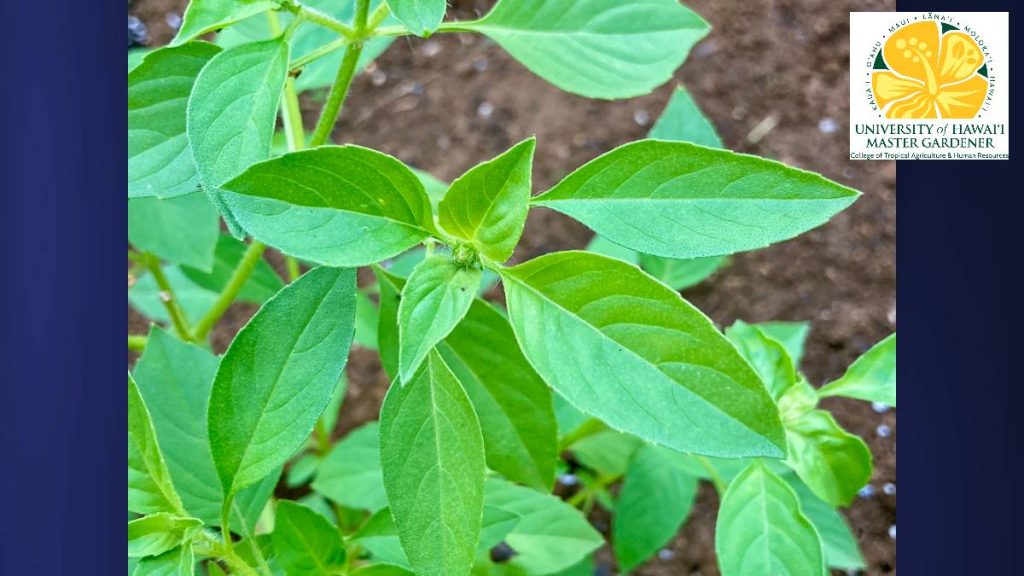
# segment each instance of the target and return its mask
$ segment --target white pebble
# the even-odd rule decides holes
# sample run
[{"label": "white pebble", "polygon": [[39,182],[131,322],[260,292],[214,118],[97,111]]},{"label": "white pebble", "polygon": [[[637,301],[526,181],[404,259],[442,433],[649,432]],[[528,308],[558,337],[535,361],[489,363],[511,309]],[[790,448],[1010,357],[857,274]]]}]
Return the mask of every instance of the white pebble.
[{"label": "white pebble", "polygon": [[891,483],[885,483],[883,487],[883,492],[886,494],[891,496],[896,494],[896,484],[889,482]]},{"label": "white pebble", "polygon": [[673,550],[666,548],[659,550],[658,555],[659,559],[663,561],[667,561],[671,560],[675,557],[675,553]]},{"label": "white pebble", "polygon": [[174,12],[170,12],[165,15],[165,22],[171,29],[176,30],[180,29],[182,22],[182,16]]},{"label": "white pebble", "polygon": [[375,70],[370,74],[372,84],[377,87],[379,87],[385,84],[387,80],[387,76],[385,72],[381,70]]},{"label": "white pebble", "polygon": [[564,486],[574,486],[578,484],[578,477],[572,474],[563,474],[558,478],[558,482]]},{"label": "white pebble", "polygon": [[423,54],[429,57],[433,57],[437,55],[441,52],[442,48],[439,42],[431,40],[424,43],[422,50]]},{"label": "white pebble", "polygon": [[895,540],[896,538],[896,525],[894,524],[889,527],[888,533],[891,539]]},{"label": "white pebble", "polygon": [[875,493],[875,489],[873,485],[867,484],[861,488],[858,492],[858,496],[862,498],[871,498]]},{"label": "white pebble", "polygon": [[489,119],[492,115],[494,111],[494,106],[490,103],[485,101],[481,103],[478,107],[477,112],[480,117],[484,119]]},{"label": "white pebble", "polygon": [[881,414],[886,412],[890,410],[890,406],[884,403],[880,402],[872,402],[871,406],[873,410],[877,413]]},{"label": "white pebble", "polygon": [[488,69],[489,63],[488,59],[481,57],[474,59],[473,64],[473,68],[478,72],[482,72]]},{"label": "white pebble", "polygon": [[645,126],[649,123],[650,119],[650,115],[645,109],[639,109],[634,112],[633,118],[635,123],[641,126]]},{"label": "white pebble", "polygon": [[819,121],[818,127],[820,132],[824,134],[830,134],[834,133],[839,129],[839,125],[837,121],[831,117],[827,117]]},{"label": "white pebble", "polygon": [[876,428],[876,432],[879,437],[886,438],[891,435],[892,430],[889,426],[885,424],[881,424]]}]

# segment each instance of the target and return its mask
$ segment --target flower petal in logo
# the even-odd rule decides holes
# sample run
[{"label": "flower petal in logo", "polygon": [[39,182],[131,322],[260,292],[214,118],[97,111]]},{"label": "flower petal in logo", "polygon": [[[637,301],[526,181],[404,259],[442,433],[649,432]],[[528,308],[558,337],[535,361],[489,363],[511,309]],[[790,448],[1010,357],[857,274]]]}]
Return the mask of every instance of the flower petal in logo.
[{"label": "flower petal in logo", "polygon": [[981,72],[985,65],[985,60],[977,43],[968,35],[958,30],[943,31],[940,22],[924,21],[904,26],[887,39],[882,49],[882,57],[887,68],[872,73],[872,90],[878,105],[889,119],[973,118],[984,103],[989,85],[987,78]]}]

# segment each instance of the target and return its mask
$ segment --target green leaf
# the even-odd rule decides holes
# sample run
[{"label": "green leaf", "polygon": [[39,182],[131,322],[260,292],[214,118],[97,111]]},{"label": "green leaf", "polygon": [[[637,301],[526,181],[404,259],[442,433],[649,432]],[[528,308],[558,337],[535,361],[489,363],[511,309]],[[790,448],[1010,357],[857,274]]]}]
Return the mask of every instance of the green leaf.
[{"label": "green leaf", "polygon": [[843,377],[819,389],[818,393],[820,397],[841,396],[896,406],[896,334],[894,333],[876,344],[849,367]]},{"label": "green leaf", "polygon": [[795,477],[790,476],[785,478],[799,498],[802,512],[814,525],[823,544],[826,563],[829,567],[844,570],[862,570],[866,568],[866,563],[859,548],[856,538],[840,513],[831,506],[815,496],[812,491]]},{"label": "green leaf", "polygon": [[666,258],[647,254],[639,254],[640,266],[652,276],[676,290],[683,290],[700,283],[726,264],[729,259],[725,256],[685,259]]},{"label": "green leaf", "polygon": [[496,262],[503,262],[510,258],[523,230],[529,208],[533,156],[537,141],[532,137],[518,144],[494,159],[475,166],[453,182],[439,205],[438,219],[441,227],[458,238],[467,241],[482,255]]},{"label": "green leaf", "polygon": [[239,237],[241,233],[221,197],[220,187],[255,162],[269,158],[279,102],[288,69],[289,55],[287,42],[279,38],[230,48],[214,56],[198,75],[188,101],[187,130],[189,145],[204,189],[223,215],[234,236]]},{"label": "green leaf", "polygon": [[318,493],[343,506],[375,512],[387,506],[387,498],[385,494],[381,469],[379,433],[378,423],[370,422],[353,431],[343,440],[335,445],[321,463],[317,471],[312,487]]},{"label": "green leaf", "polygon": [[644,445],[637,450],[626,472],[622,487],[619,493],[612,524],[614,550],[621,571],[627,572],[647,560],[674,537],[691,512],[699,480],[687,472],[683,455],[656,446]]},{"label": "green leaf", "polygon": [[181,27],[171,44],[177,45],[207,33],[221,29],[246,18],[270,10],[276,9],[280,4],[280,0],[191,0],[184,15]]},{"label": "green leaf", "polygon": [[447,6],[445,0],[387,0],[389,7],[396,18],[414,35],[428,37],[437,29],[444,17]]},{"label": "green leaf", "polygon": [[390,564],[374,564],[361,567],[351,572],[351,576],[414,576],[413,573],[398,566]]},{"label": "green leaf", "polygon": [[793,363],[794,369],[798,369],[803,357],[805,344],[811,329],[811,322],[787,322],[775,321],[755,324],[758,329],[765,335],[779,342],[785,348]]},{"label": "green leaf", "polygon": [[644,443],[639,439],[633,436],[612,430],[606,430],[585,437],[572,444],[569,449],[580,463],[589,468],[603,474],[615,476],[625,474],[634,454]]},{"label": "green leaf", "polygon": [[786,423],[788,450],[787,463],[819,498],[833,505],[849,505],[859,490],[870,480],[872,471],[872,457],[867,445],[858,437],[843,430],[829,413],[821,410],[813,410],[796,419]]},{"label": "green leaf", "polygon": [[464,266],[443,255],[434,255],[418,264],[405,284],[398,308],[399,356],[399,376],[402,383],[410,381],[428,354],[438,342],[444,339],[466,314],[474,298],[481,281],[481,272],[477,268]]},{"label": "green leaf", "polygon": [[[180,268],[174,265],[165,265],[161,267],[184,313],[185,318],[191,323],[197,322],[213,304],[218,297],[217,293],[204,289],[187,278]],[[161,291],[152,275],[148,273],[138,278],[128,290],[128,302],[141,313],[154,321],[166,323],[170,321],[167,310],[161,299]]]},{"label": "green leaf", "polygon": [[422,185],[413,173],[395,158],[366,148],[350,146],[328,146],[288,154],[253,166],[224,186],[223,194],[241,225],[256,238],[292,256],[332,266],[358,266],[371,264],[397,255],[427,238],[433,228],[429,202]]},{"label": "green leaf", "polygon": [[199,179],[186,136],[186,107],[196,77],[211,58],[221,50],[217,47],[204,42],[194,42],[178,47],[160,49],[147,54],[144,60],[128,73],[128,198],[152,196],[171,197],[190,193],[199,189]]},{"label": "green leaf", "polygon": [[437,348],[440,354],[464,388],[479,418],[483,436],[488,467],[509,479],[545,492],[552,489],[557,459],[557,428],[550,390],[529,364],[519,348],[508,320],[490,305],[478,299],[472,303],[466,316]]},{"label": "green leaf", "polygon": [[633,264],[639,265],[639,254],[636,252],[613,242],[599,235],[595,235],[586,247],[586,251],[592,252],[621,260]]},{"label": "green leaf", "polygon": [[[154,327],[150,332],[146,348],[135,369],[135,377],[141,397],[152,407],[151,418],[172,480],[188,513],[210,526],[220,526],[223,491],[213,460],[207,429],[207,404],[219,360],[206,348],[183,342],[162,329]],[[273,474],[262,482],[243,490],[235,497],[231,518],[232,528],[242,534],[252,530],[276,483],[277,474]]]},{"label": "green leaf", "polygon": [[211,448],[222,485],[229,494],[256,482],[281,465],[305,443],[338,383],[346,361],[354,329],[355,300],[355,270],[318,268],[308,272],[267,302],[235,338],[221,361],[210,396],[208,425]]},{"label": "green leaf", "polygon": [[797,496],[787,484],[761,463],[754,462],[731,482],[722,500],[718,516],[715,535],[718,564],[723,576],[776,575],[825,576],[826,572],[821,542],[813,525],[801,511]]},{"label": "green leaf", "polygon": [[813,386],[808,383],[802,374],[797,374],[798,378],[794,385],[785,390],[779,398],[777,404],[784,423],[798,418],[816,407],[819,399]]},{"label": "green leaf", "polygon": [[172,513],[184,516],[185,512],[159,448],[148,410],[139,392],[135,381],[129,373],[128,378],[128,510],[141,514]]},{"label": "green leaf", "polygon": [[[191,545],[183,545],[157,556],[149,557],[139,560],[138,564],[130,576],[193,576],[195,571],[195,560]],[[217,574],[211,570],[210,576]]]},{"label": "green leaf", "polygon": [[779,457],[784,454],[784,436],[776,408],[755,372],[705,316],[670,289],[627,263],[586,252],[564,252],[547,255],[502,271],[509,308],[509,316],[519,342],[530,363],[552,388],[580,409],[612,427],[680,451],[727,457],[762,456]]},{"label": "green leaf", "polygon": [[[329,87],[334,81],[345,50],[339,49],[306,65],[295,81],[297,90],[303,91]],[[216,43],[224,48],[255,41],[268,39],[276,35],[271,33],[267,17],[261,13],[239,22],[217,35]],[[289,41],[293,60],[303,57],[337,39],[337,33],[322,26],[304,23],[294,30]],[[353,26],[355,2],[332,0],[303,0],[303,5],[333,16],[338,20],[349,25]],[[376,37],[365,42],[357,67],[358,73],[388,48],[395,39],[394,37]],[[293,20],[292,14],[282,10],[278,15],[282,29],[287,27]],[[371,13],[382,5],[385,0],[371,0],[370,5]],[[388,16],[380,24],[392,25],[398,22],[393,16]]]},{"label": "green leaf", "polygon": [[381,562],[395,565],[405,568],[410,568],[409,561],[399,541],[398,532],[389,509],[385,508],[374,513],[357,531],[351,538],[369,552],[375,562]]},{"label": "green leaf", "polygon": [[485,486],[485,502],[489,505],[517,514],[521,519],[504,540],[518,553],[508,561],[507,565],[537,576],[555,573],[573,566],[582,560],[604,543],[602,536],[594,529],[580,512],[555,496],[545,494],[492,477],[487,479]]},{"label": "green leaf", "polygon": [[215,250],[219,233],[219,214],[202,192],[165,199],[157,198],[137,198],[128,200],[128,240],[138,250],[151,252],[162,259],[208,271],[213,267]]},{"label": "green leaf", "polygon": [[398,371],[399,347],[398,318],[398,310],[401,298],[401,293],[406,281],[376,266],[374,270],[380,288],[378,338],[378,347],[382,365],[389,377],[393,380],[397,379]]},{"label": "green leaf", "polygon": [[356,297],[356,325],[354,341],[358,345],[371,350],[376,350],[378,337],[379,312],[376,305],[364,292],[360,291]]},{"label": "green leaf", "polygon": [[709,27],[700,17],[674,0],[648,0],[626,3],[612,0],[501,0],[483,19],[458,24],[457,28],[485,34],[500,45],[528,69],[563,90],[588,97],[610,99],[631,97],[647,93],[668,80],[685,59],[691,47],[708,32]]},{"label": "green leaf", "polygon": [[[330,401],[320,419],[324,429],[330,432],[335,429],[345,397],[348,385],[346,372],[342,370],[342,374],[338,384],[333,393]],[[358,318],[356,331],[358,331]],[[358,303],[357,305],[357,315],[358,313]]]},{"label": "green leaf", "polygon": [[705,116],[684,87],[677,86],[663,112],[648,134],[649,138],[663,140],[691,142],[695,144],[712,148],[723,148],[723,145],[713,125]]},{"label": "green leaf", "polygon": [[758,248],[793,237],[822,224],[854,201],[859,193],[820,176],[768,160],[685,143],[644,140],[620,146],[576,170],[549,191],[534,198],[534,203],[567,214],[614,242],[646,254],[675,258],[718,256]]},{"label": "green leaf", "polygon": [[328,520],[308,507],[285,500],[281,500],[277,507],[273,535],[273,549],[278,562],[284,569],[288,576],[320,576],[342,571],[346,565],[346,553],[339,532]]},{"label": "green leaf", "polygon": [[422,370],[403,386],[392,386],[381,409],[381,456],[384,484],[401,543],[415,572],[424,574],[467,575],[471,568],[480,534],[483,508],[483,485],[485,472],[484,449],[479,424],[469,400],[442,359],[435,353],[430,355]]},{"label": "green leaf", "polygon": [[136,48],[132,49],[129,49],[127,58],[128,62],[128,71],[129,73],[141,64],[145,57],[154,50],[146,48]]},{"label": "green leaf", "polygon": [[[220,234],[216,241],[212,270],[205,272],[189,266],[182,266],[182,272],[186,277],[197,285],[216,294],[220,294],[225,288],[241,260],[247,248],[246,244],[226,234]],[[261,304],[278,292],[284,285],[280,277],[266,260],[260,258],[235,299],[244,302]]]},{"label": "green leaf", "polygon": [[777,341],[768,337],[755,326],[746,323],[742,321],[737,321],[726,330],[726,335],[736,346],[739,351],[756,370],[773,399],[777,400],[792,386],[796,383],[796,374],[793,363],[783,345]]},{"label": "green leaf", "polygon": [[202,522],[194,518],[177,516],[167,512],[160,512],[130,521],[127,526],[128,540],[128,556],[138,558],[160,555],[190,541],[202,527]]},{"label": "green leaf", "polygon": [[439,179],[431,174],[424,171],[413,168],[412,170],[423,185],[432,205],[436,208],[439,204],[446,194],[449,187],[449,184]]}]

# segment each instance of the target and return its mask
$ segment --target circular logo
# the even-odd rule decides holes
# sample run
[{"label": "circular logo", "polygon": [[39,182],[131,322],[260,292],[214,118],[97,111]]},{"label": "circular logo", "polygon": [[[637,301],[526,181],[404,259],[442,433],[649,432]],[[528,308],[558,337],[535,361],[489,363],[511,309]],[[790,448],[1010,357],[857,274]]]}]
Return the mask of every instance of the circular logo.
[{"label": "circular logo", "polygon": [[990,89],[987,61],[976,39],[949,23],[932,20],[924,20],[907,24],[898,28],[886,39],[877,53],[871,72],[871,92],[879,109],[890,119],[970,119],[975,117],[982,108]]}]

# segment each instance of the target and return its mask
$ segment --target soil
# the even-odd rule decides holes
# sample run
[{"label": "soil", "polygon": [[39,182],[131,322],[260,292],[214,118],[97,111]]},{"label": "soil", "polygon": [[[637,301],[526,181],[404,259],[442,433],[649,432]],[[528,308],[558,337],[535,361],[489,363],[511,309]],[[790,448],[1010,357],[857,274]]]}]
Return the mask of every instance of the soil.
[{"label": "soil", "polygon": [[[893,162],[852,162],[848,160],[848,13],[852,10],[894,10],[895,1],[772,0],[757,2],[685,1],[714,26],[677,74],[712,121],[729,149],[765,156],[817,172],[865,193],[861,199],[826,225],[796,239],[759,251],[735,256],[729,266],[683,295],[723,327],[735,321],[808,320],[814,324],[802,367],[811,382],[819,385],[841,375],[848,363],[896,328],[896,168]],[[643,137],[671,94],[672,82],[641,98],[612,102],[590,100],[563,93],[525,70],[493,43],[477,36],[440,34],[428,40],[401,38],[355,82],[333,139],[374,147],[448,181],[533,133],[538,139],[533,188],[544,191],[568,172],[609,149]],[[829,399],[824,404],[848,430],[865,438],[875,456],[874,497],[858,499],[844,512],[858,538],[869,565],[866,574],[896,574],[896,545],[889,533],[896,520],[896,495],[883,492],[883,484],[896,482],[896,410],[878,414],[867,403]],[[700,493],[691,518],[663,555],[634,572],[640,576],[715,575],[713,527],[718,496],[706,486]],[[355,349],[348,364],[349,388],[338,430],[339,435],[376,415],[388,383],[375,352]],[[515,258],[519,262],[550,251],[583,248],[592,236],[586,228],[554,212],[534,210]],[[136,0],[128,10],[148,24],[152,46],[167,42],[173,33],[164,19],[168,12],[182,13],[183,0]],[[220,352],[255,310],[252,306],[235,306],[213,334],[214,347]],[[485,13],[493,1],[450,1],[449,18],[466,19]],[[306,128],[312,128],[322,94],[302,97]],[[131,311],[129,329],[133,334],[145,331],[145,319]],[[600,553],[600,574],[612,574],[611,554]],[[775,127],[758,139],[750,135],[758,125]],[[891,431],[886,437],[878,433],[882,423]]]}]

